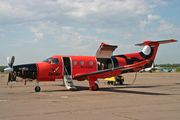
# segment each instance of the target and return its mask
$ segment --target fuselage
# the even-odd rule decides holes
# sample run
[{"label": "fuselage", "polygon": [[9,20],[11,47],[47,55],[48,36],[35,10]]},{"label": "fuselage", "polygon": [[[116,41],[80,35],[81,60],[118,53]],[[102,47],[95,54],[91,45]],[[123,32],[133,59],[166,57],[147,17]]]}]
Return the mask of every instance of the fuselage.
[{"label": "fuselage", "polygon": [[[38,81],[55,81],[55,79],[63,79],[64,75],[71,75],[72,77],[76,75],[94,72],[96,71],[114,68],[135,63],[138,62],[145,60],[144,59],[140,53],[130,53],[132,54],[128,54],[113,56],[110,57],[112,58],[96,58],[96,56],[70,56],[58,55],[52,56],[43,61],[39,63],[28,64],[20,65],[13,66],[13,69],[17,76],[24,78],[34,79],[38,79]],[[120,73],[116,73],[117,75],[129,72],[133,72],[141,70],[141,69],[145,67],[142,66],[141,68],[137,68],[121,72]],[[104,78],[111,77],[104,74],[100,76],[98,77],[100,78]],[[80,79],[75,79],[80,81],[88,78],[82,78]]]}]

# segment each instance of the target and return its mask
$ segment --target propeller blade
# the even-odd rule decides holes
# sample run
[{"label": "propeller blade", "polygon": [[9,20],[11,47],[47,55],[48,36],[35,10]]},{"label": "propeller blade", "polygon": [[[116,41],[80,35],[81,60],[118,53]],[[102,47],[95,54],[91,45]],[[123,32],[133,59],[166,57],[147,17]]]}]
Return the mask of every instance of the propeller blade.
[{"label": "propeller blade", "polygon": [[10,67],[10,59],[11,58],[7,57],[7,62]]},{"label": "propeller blade", "polygon": [[12,82],[13,81],[15,81],[15,78],[13,72],[11,71]]},{"label": "propeller blade", "polygon": [[11,73],[9,73],[8,78],[8,82],[12,81],[11,80]]},{"label": "propeller blade", "polygon": [[12,56],[11,61],[9,57],[7,57],[7,60],[9,67],[4,69],[5,72],[9,72],[8,80],[7,85],[8,88],[8,83],[13,81],[17,81],[16,80],[13,73],[13,66],[15,58],[16,57]]},{"label": "propeller blade", "polygon": [[10,64],[9,64],[12,69],[14,62],[15,58],[16,57],[12,56]]}]

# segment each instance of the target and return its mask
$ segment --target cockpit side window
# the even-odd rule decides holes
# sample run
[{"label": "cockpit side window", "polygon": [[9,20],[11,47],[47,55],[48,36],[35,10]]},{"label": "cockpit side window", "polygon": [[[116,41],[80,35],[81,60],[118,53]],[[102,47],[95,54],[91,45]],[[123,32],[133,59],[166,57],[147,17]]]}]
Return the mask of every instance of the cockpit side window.
[{"label": "cockpit side window", "polygon": [[53,64],[58,64],[59,63],[59,59],[58,58],[54,58],[52,61]]},{"label": "cockpit side window", "polygon": [[48,62],[53,58],[47,58],[47,59],[42,62]]}]

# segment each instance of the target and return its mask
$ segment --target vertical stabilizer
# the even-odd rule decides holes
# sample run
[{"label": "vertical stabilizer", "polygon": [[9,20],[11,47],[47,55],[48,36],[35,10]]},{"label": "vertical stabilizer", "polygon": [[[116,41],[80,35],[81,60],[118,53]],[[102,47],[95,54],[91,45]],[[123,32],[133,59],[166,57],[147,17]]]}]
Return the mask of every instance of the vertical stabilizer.
[{"label": "vertical stabilizer", "polygon": [[137,44],[135,45],[138,46],[145,46],[141,52],[140,53],[141,56],[146,59],[150,60],[150,64],[146,65],[145,68],[151,67],[154,61],[158,48],[160,44],[170,43],[173,42],[177,42],[177,40],[171,39],[169,40],[155,41],[144,41],[143,43]]}]

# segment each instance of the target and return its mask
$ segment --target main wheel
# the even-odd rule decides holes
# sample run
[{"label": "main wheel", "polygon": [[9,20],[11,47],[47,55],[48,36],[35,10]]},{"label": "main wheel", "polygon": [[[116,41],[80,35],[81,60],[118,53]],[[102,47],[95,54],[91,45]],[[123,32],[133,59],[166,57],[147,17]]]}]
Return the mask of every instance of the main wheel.
[{"label": "main wheel", "polygon": [[41,88],[38,86],[36,86],[35,89],[36,92],[40,92]]},{"label": "main wheel", "polygon": [[99,90],[99,87],[97,83],[94,84],[96,85],[90,88],[92,89],[90,90],[95,91]]}]

